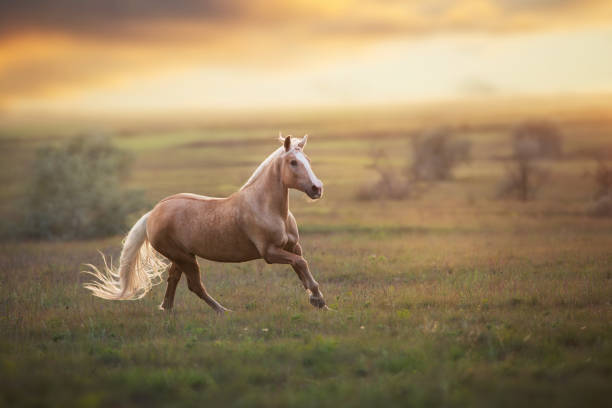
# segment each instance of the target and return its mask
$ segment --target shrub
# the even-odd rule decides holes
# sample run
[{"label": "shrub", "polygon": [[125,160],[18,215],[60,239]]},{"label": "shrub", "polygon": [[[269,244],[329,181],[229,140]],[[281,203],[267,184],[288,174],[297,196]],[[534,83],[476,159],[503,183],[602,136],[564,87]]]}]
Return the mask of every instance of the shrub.
[{"label": "shrub", "polygon": [[134,191],[121,190],[120,181],[127,173],[129,169],[128,155],[113,147],[108,138],[79,136],[60,146],[41,149],[38,154],[32,170],[32,178],[28,187],[23,208],[24,213],[22,226],[24,235],[31,238],[58,239],[86,238],[104,236],[124,232],[127,227],[127,216],[144,205],[142,195]]},{"label": "shrub", "polygon": [[607,196],[612,194],[612,168],[608,167],[608,166],[604,160],[599,160],[598,163],[594,178],[596,185],[595,198],[597,199],[602,197]]},{"label": "shrub", "polygon": [[588,214],[595,217],[612,217],[612,194],[608,194],[600,197],[594,200],[594,201],[590,206],[588,210]]},{"label": "shrub", "polygon": [[607,216],[607,217],[612,216],[612,168],[608,167],[605,161],[599,160],[594,176],[596,187],[593,202],[588,210],[589,215],[602,217]]},{"label": "shrub", "polygon": [[552,123],[545,121],[540,121],[530,120],[520,124],[513,130],[513,137],[514,157],[545,158],[556,158],[562,155],[562,138],[560,130]]},{"label": "shrub", "polygon": [[376,183],[362,187],[357,194],[357,199],[365,201],[385,198],[397,200],[404,199],[411,197],[412,191],[409,185],[406,181],[401,179],[396,173],[379,173],[380,178]]},{"label": "shrub", "polygon": [[409,175],[416,180],[446,180],[452,177],[452,172],[455,166],[463,162],[468,162],[470,158],[471,145],[469,141],[461,140],[453,140],[449,131],[445,127],[428,131],[421,135],[413,138],[413,157],[412,164],[408,170]]},{"label": "shrub", "polygon": [[378,173],[379,179],[373,184],[362,187],[357,193],[357,199],[365,201],[379,199],[394,199],[398,200],[407,198],[411,196],[413,192],[412,185],[406,178],[402,177],[401,173],[388,164],[387,156],[385,152],[381,150],[375,150],[371,152],[371,157],[373,162],[369,167],[373,169]]},{"label": "shrub", "polygon": [[373,164],[368,166],[378,172],[379,178],[374,184],[365,186],[358,190],[356,197],[361,200],[390,199],[400,200],[417,196],[427,187],[422,182],[446,180],[452,177],[452,171],[457,164],[470,161],[471,142],[463,140],[453,140],[448,130],[441,128],[426,132],[412,139],[412,158],[403,171],[388,164],[388,159],[386,153],[380,150],[376,150],[371,153]]}]

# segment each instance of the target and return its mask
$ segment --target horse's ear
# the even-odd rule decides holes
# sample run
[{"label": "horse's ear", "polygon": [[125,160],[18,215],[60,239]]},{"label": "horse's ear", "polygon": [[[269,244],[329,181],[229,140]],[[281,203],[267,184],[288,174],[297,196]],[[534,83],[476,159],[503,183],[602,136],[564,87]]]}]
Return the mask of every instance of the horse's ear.
[{"label": "horse's ear", "polygon": [[288,136],[284,139],[284,147],[286,152],[290,150],[291,146],[291,138],[292,137]]},{"label": "horse's ear", "polygon": [[308,136],[308,134],[305,134],[303,138],[302,138],[298,144],[299,147],[303,149],[305,146],[307,142]]}]

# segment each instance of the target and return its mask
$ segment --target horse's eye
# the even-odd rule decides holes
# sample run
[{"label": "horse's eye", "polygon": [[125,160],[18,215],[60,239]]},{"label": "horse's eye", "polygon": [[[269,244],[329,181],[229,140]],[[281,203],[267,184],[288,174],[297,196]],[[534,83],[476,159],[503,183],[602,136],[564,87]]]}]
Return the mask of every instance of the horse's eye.
[{"label": "horse's eye", "polygon": [[291,160],[290,164],[292,165],[290,166],[297,166],[297,161],[295,160]]}]

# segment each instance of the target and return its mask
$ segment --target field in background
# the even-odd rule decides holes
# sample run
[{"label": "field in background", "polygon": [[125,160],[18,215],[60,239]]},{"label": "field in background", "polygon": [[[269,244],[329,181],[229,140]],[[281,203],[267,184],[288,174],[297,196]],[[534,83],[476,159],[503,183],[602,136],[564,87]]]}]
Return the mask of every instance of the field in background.
[{"label": "field in background", "polygon": [[[3,126],[0,131],[3,159],[0,215],[12,218],[12,205],[23,193],[23,181],[36,148],[82,131],[108,132],[119,146],[134,153],[134,171],[126,183],[144,191],[151,203],[177,191],[223,196],[236,190],[274,147],[277,132],[312,135],[306,150],[325,185],[324,199],[316,203],[292,193],[291,207],[299,223],[306,256],[334,313],[314,311],[292,270],[260,263],[218,264],[200,261],[204,283],[215,298],[236,312],[219,318],[180,283],[174,313],[157,311],[165,287],[157,286],[143,301],[115,303],[93,298],[82,289],[81,264],[100,261],[97,248],[117,258],[120,236],[98,241],[60,243],[8,242],[0,244],[0,405],[111,406],[204,406],[518,406],[522,405],[593,406],[608,404],[612,376],[612,219],[591,218],[584,214],[594,192],[592,153],[612,149],[612,117],[604,110],[541,111],[560,126],[564,134],[564,156],[558,160],[541,163],[551,174],[533,202],[523,203],[493,199],[511,152],[510,130],[529,110],[526,106],[509,113],[488,110],[412,112],[401,110],[368,114],[332,114],[275,122],[269,118],[212,123],[88,124]],[[357,190],[378,177],[368,166],[372,149],[384,149],[399,168],[410,158],[410,136],[440,124],[452,127],[457,137],[472,141],[472,163],[458,167],[453,180],[432,185],[420,198],[402,201],[354,201]]]}]

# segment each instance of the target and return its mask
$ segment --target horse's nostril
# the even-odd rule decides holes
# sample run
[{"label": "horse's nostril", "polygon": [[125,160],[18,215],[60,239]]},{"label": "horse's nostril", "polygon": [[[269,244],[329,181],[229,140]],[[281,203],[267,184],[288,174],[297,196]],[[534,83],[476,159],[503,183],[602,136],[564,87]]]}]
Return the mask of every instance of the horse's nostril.
[{"label": "horse's nostril", "polygon": [[320,189],[320,188],[314,185],[313,184],[312,188],[311,188],[314,193],[319,193]]}]

